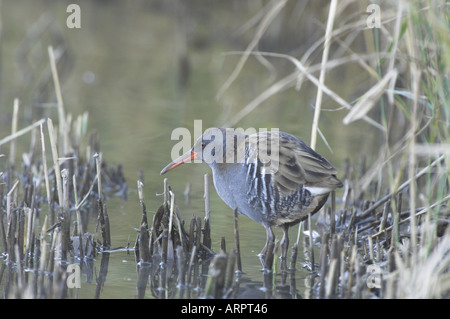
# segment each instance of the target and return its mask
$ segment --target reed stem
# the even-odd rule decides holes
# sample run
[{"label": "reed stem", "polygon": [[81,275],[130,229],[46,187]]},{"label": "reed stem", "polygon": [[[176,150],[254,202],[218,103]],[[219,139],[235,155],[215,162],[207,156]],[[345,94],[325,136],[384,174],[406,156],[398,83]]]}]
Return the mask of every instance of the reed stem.
[{"label": "reed stem", "polygon": [[322,88],[324,84],[325,80],[326,65],[328,58],[331,42],[331,35],[333,28],[334,21],[336,14],[337,0],[332,0],[330,6],[327,23],[325,35],[324,50],[322,56],[322,65],[319,78],[319,82],[320,84],[317,89],[317,94],[314,112],[313,122],[311,136],[311,140],[310,147],[315,150],[316,146],[317,135],[319,128],[319,122],[322,104],[322,100],[323,92]]}]

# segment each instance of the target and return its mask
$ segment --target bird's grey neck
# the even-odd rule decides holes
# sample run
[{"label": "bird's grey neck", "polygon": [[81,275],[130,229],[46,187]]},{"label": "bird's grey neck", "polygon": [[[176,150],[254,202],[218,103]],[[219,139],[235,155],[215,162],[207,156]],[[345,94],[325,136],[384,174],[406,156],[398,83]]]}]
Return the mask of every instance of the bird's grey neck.
[{"label": "bird's grey neck", "polygon": [[218,163],[214,161],[215,162],[209,163],[207,163],[210,167],[215,173],[221,173],[227,171],[231,165],[235,164],[233,163],[228,163],[224,162],[222,163]]}]

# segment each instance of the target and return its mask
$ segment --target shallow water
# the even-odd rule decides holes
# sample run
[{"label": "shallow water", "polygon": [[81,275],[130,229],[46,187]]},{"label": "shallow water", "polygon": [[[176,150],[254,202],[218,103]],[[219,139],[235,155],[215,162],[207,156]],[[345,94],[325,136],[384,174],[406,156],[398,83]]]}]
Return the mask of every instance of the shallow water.
[{"label": "shallow water", "polygon": [[[125,203],[116,198],[109,198],[106,203],[111,223],[112,243],[112,249],[105,253],[101,253],[93,259],[85,260],[81,268],[81,275],[80,288],[68,289],[68,297],[85,298],[94,298],[98,292],[98,286],[102,286],[99,298],[137,298],[138,275],[133,248],[137,233],[135,229],[139,224],[141,216],[141,206],[132,198],[134,194],[130,194],[129,200]],[[239,220],[240,240],[243,274],[237,274],[234,280],[239,280],[238,298],[265,298],[264,274],[258,255],[265,241],[265,233],[262,227],[245,217],[240,215]],[[211,211],[212,251],[220,252],[220,237],[225,237],[227,250],[232,250],[235,246],[233,230],[234,222],[230,209],[222,214]],[[288,278],[294,278],[298,299],[305,291],[307,282],[311,277],[309,272],[302,268],[304,257],[302,251],[304,246],[300,245],[298,258],[294,275]],[[188,222],[192,215],[201,216],[203,208],[180,203],[181,215],[184,220]],[[185,290],[190,289],[190,295],[185,291],[182,298],[203,296],[204,281],[200,289],[196,288],[196,285],[184,286]],[[108,261],[103,284],[99,285],[96,279],[99,275],[104,254],[107,254]],[[165,297],[166,291],[158,291],[158,296],[150,288],[150,283],[145,291],[145,298],[158,298]],[[169,298],[174,298],[180,295],[180,287],[172,283],[167,293]],[[281,285],[281,270],[275,271],[275,285],[283,287],[289,293],[289,279],[285,285]],[[199,275],[205,282],[210,259],[203,268],[204,273]],[[295,241],[297,227],[293,227],[291,231],[291,242]],[[89,226],[88,231],[94,231],[95,220]],[[159,268],[159,262],[155,262],[152,266],[154,270]],[[146,207],[151,218],[152,208]],[[279,294],[280,287],[272,293]],[[281,235],[279,230],[275,229],[276,234]],[[280,262],[277,258],[276,262],[279,267]]]}]

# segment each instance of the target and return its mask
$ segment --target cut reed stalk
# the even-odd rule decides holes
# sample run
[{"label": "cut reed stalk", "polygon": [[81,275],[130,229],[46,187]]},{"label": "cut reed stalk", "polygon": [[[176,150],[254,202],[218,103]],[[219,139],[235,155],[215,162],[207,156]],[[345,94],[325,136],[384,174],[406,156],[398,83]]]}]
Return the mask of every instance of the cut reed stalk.
[{"label": "cut reed stalk", "polygon": [[77,187],[76,176],[75,173],[72,177],[73,188],[74,194],[74,203],[76,214],[76,221],[78,228],[78,233],[73,235],[78,235],[80,238],[80,248],[82,247],[81,243],[81,238],[85,231],[83,228],[83,225],[81,221],[81,216],[78,204],[78,198]]},{"label": "cut reed stalk", "polygon": [[102,173],[102,168],[101,170],[102,164],[102,153],[95,153],[93,157],[95,158],[96,164],[97,179],[98,191],[98,198],[100,202],[103,202],[102,187],[102,177],[101,179]]},{"label": "cut reed stalk", "polygon": [[372,236],[369,235],[367,239],[368,239],[369,251],[369,256],[370,260],[374,261],[373,245],[373,241]]},{"label": "cut reed stalk", "polygon": [[291,253],[289,269],[292,271],[294,271],[296,268],[296,263],[298,252],[298,246],[295,242],[291,249]]},{"label": "cut reed stalk", "polygon": [[42,152],[42,160],[44,172],[45,186],[46,188],[47,202],[50,210],[51,202],[51,197],[49,179],[47,164],[46,150],[45,143],[43,128],[43,124],[41,122],[40,125],[41,144]]},{"label": "cut reed stalk", "polygon": [[221,239],[220,250],[225,253],[227,252],[226,247],[226,242],[225,237],[221,237]]},{"label": "cut reed stalk", "polygon": [[16,248],[15,252],[17,260],[19,260],[21,264],[23,260],[23,249],[25,245],[24,246],[25,230],[25,214],[23,209],[19,208],[17,212],[17,234],[16,245],[15,243]]},{"label": "cut reed stalk", "polygon": [[103,209],[102,211],[104,216],[103,217],[102,235],[103,239],[103,245],[104,249],[110,249],[111,247],[111,236],[110,225],[109,216],[107,212],[107,208],[105,202],[103,205]]},{"label": "cut reed stalk", "polygon": [[180,286],[184,288],[185,283],[186,267],[185,268],[186,262],[186,255],[182,246],[177,246],[176,251],[177,258],[178,276],[178,281]]},{"label": "cut reed stalk", "polygon": [[336,200],[335,191],[332,191],[331,194],[331,200],[330,219],[330,231],[333,235],[336,231],[336,225],[335,227],[336,221],[336,216],[335,218],[336,212]]},{"label": "cut reed stalk", "polygon": [[234,268],[235,270],[236,258],[237,253],[236,249],[232,249],[228,257],[227,267],[225,288],[227,292],[228,295],[232,289],[233,284],[233,280],[235,273]]},{"label": "cut reed stalk", "polygon": [[187,271],[187,284],[191,284],[192,280],[192,268],[196,266],[195,265],[197,257],[197,249],[195,245],[193,245],[192,248],[190,255],[190,259]]},{"label": "cut reed stalk", "polygon": [[340,271],[338,281],[338,289],[340,286],[339,297],[339,298],[343,298],[345,296],[346,282],[347,281],[346,274],[347,265],[346,262],[347,250],[343,249],[340,253],[340,263],[339,261],[340,267]]},{"label": "cut reed stalk", "polygon": [[[44,283],[45,273],[47,262],[46,257],[47,259],[47,243],[45,237],[47,226],[47,216],[45,216],[44,219],[42,229],[40,235],[40,245],[39,249],[40,255],[39,265],[40,275],[40,284],[37,286],[41,288],[41,290],[44,286]],[[43,295],[43,291],[38,292],[38,296]],[[38,263],[35,264],[38,265]]]},{"label": "cut reed stalk", "polygon": [[318,297],[321,299],[325,298],[326,274],[327,274],[328,266],[327,258],[328,254],[328,243],[329,235],[326,231],[323,235],[322,243],[320,251],[320,270],[319,268],[320,280],[319,284]]},{"label": "cut reed stalk", "polygon": [[139,237],[139,254],[141,265],[143,264],[141,263],[150,263],[151,261],[151,257],[149,249],[149,236],[147,227],[145,224],[141,224],[140,228]]},{"label": "cut reed stalk", "polygon": [[204,225],[203,232],[203,245],[208,248],[211,248],[211,236],[210,215],[210,204],[209,183],[209,178],[208,174],[204,174],[204,189],[205,211]]},{"label": "cut reed stalk", "polygon": [[71,221],[69,207],[69,200],[68,170],[64,168],[61,172],[61,174],[63,181],[62,185],[63,189],[63,198],[61,216],[60,220],[61,222],[61,256],[62,260],[67,261],[67,256],[70,246],[70,225]]},{"label": "cut reed stalk", "polygon": [[47,125],[49,134],[53,160],[56,183],[57,187],[58,201],[59,205],[62,205],[63,200],[61,199],[63,198],[61,180],[61,173],[57,148],[56,139],[54,135],[54,129],[52,120],[49,118],[47,121]]},{"label": "cut reed stalk", "polygon": [[180,242],[180,246],[184,249],[186,253],[189,251],[187,245],[187,240],[186,236],[187,236],[186,232],[184,228],[184,221],[182,221],[180,213],[178,207],[175,207],[175,209],[177,225],[179,231],[178,231]]},{"label": "cut reed stalk", "polygon": [[[14,101],[13,109],[13,113],[11,129],[11,136],[13,136],[16,134],[18,122],[18,118],[19,102],[18,98],[15,98]],[[11,140],[10,149],[10,153],[9,162],[11,166],[14,166],[15,160],[15,147],[16,139]]]},{"label": "cut reed stalk", "polygon": [[191,251],[194,245],[195,228],[196,224],[196,219],[194,215],[191,219],[190,223],[189,238],[188,246],[188,250]]},{"label": "cut reed stalk", "polygon": [[202,226],[202,220],[200,217],[196,217],[196,225],[195,242],[195,246],[197,247],[197,251],[200,251],[201,242],[202,230],[201,232]]},{"label": "cut reed stalk", "polygon": [[16,256],[15,252],[15,248],[16,236],[15,237],[17,226],[17,209],[16,211],[15,209],[10,211],[8,223],[8,232],[7,236],[8,242],[8,262],[12,263],[17,262],[15,261],[19,262],[21,261],[16,259],[20,256]]},{"label": "cut reed stalk", "polygon": [[[168,245],[169,236],[168,235],[168,229],[164,229],[162,235],[162,240],[161,251],[162,257],[161,255],[162,260],[162,264],[165,265],[167,264]],[[165,269],[165,266],[164,267]]]},{"label": "cut reed stalk", "polygon": [[164,205],[167,205],[169,199],[168,194],[168,179],[166,178],[164,178],[164,190],[163,194],[164,198]]},{"label": "cut reed stalk", "polygon": [[330,264],[328,274],[326,282],[326,295],[328,299],[335,298],[336,292],[336,286],[338,270],[338,265],[337,267],[338,260],[334,258],[332,258]]},{"label": "cut reed stalk", "polygon": [[349,264],[348,269],[349,267],[348,274],[349,274],[348,279],[346,291],[347,292],[345,296],[348,300],[350,298],[351,290],[353,285],[353,281],[354,275],[353,275],[355,267],[355,263],[357,254],[357,245],[353,245],[350,257]]},{"label": "cut reed stalk", "polygon": [[309,240],[309,248],[310,258],[311,268],[311,272],[313,272],[315,271],[315,267],[314,252],[313,247],[314,239],[312,235],[313,231],[312,230],[312,226],[311,215],[309,212],[308,216],[308,220]]},{"label": "cut reed stalk", "polygon": [[386,221],[387,223],[387,218],[390,212],[390,201],[387,201],[384,205],[382,212],[382,217],[380,222],[379,231],[383,231],[385,229]]},{"label": "cut reed stalk", "polygon": [[169,192],[170,198],[170,208],[168,232],[169,239],[173,238],[172,237],[173,219],[174,212],[175,206],[175,197],[174,193],[170,190]]},{"label": "cut reed stalk", "polygon": [[241,258],[240,241],[239,237],[238,220],[238,212],[236,208],[234,211],[234,230],[235,242],[237,254],[237,271],[241,273],[242,271],[242,263]]},{"label": "cut reed stalk", "polygon": [[399,226],[401,210],[402,206],[402,192],[399,192],[397,196],[395,203],[395,209],[393,221],[393,230],[392,243],[392,247],[396,247],[397,245],[400,241],[400,230]]},{"label": "cut reed stalk", "polygon": [[1,220],[2,225],[1,229],[2,233],[2,240],[3,244],[4,252],[7,252],[9,254],[9,258],[12,258],[14,254],[13,249],[13,245],[12,247],[13,239],[10,237],[13,236],[14,238],[14,234],[10,231],[11,225],[12,201],[12,197],[19,184],[19,180],[17,180],[7,194],[6,218],[7,224],[7,228],[6,230],[3,224],[3,218],[0,218]]},{"label": "cut reed stalk", "polygon": [[[35,228],[34,224],[35,216],[35,209],[29,208],[27,210],[27,231],[25,249],[26,256],[29,256],[31,253],[31,251],[35,234]],[[26,258],[26,266],[28,266],[28,264],[29,258]]]}]

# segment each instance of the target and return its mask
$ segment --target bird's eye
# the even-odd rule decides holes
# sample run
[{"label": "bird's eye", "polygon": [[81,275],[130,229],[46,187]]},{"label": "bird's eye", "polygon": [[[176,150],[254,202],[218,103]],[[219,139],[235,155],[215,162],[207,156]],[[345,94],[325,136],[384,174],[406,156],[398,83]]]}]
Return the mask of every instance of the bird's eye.
[{"label": "bird's eye", "polygon": [[202,149],[204,149],[206,145],[206,143],[204,142],[202,142]]}]

